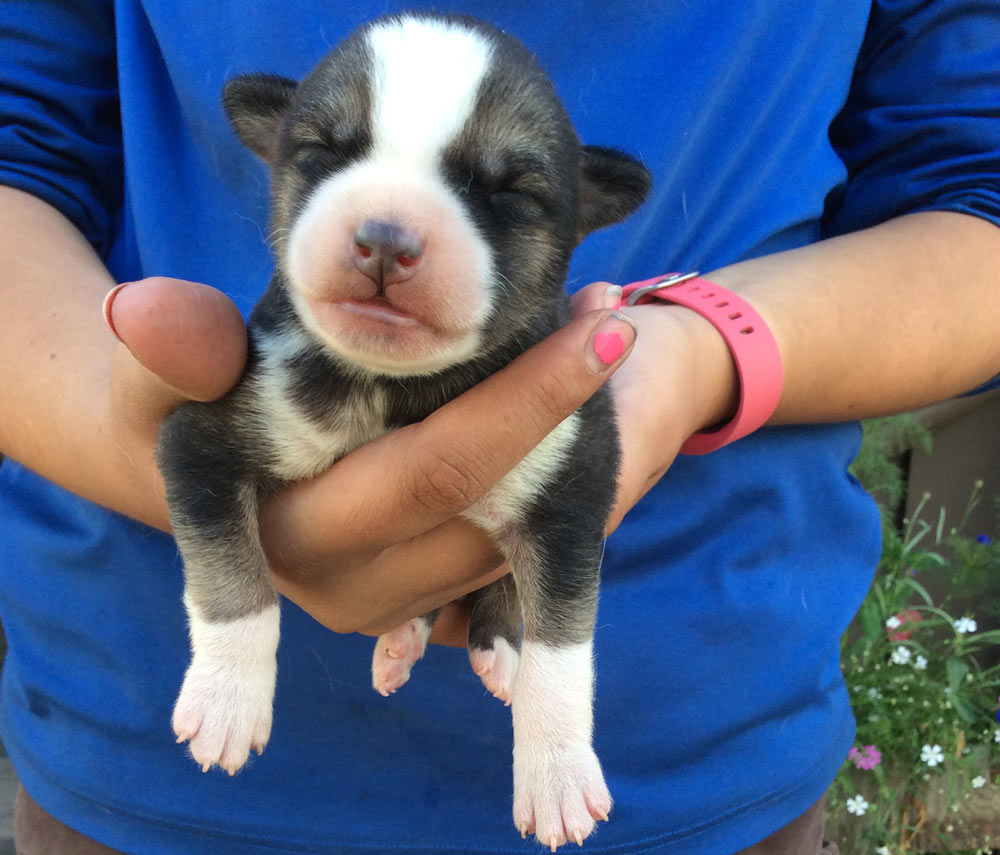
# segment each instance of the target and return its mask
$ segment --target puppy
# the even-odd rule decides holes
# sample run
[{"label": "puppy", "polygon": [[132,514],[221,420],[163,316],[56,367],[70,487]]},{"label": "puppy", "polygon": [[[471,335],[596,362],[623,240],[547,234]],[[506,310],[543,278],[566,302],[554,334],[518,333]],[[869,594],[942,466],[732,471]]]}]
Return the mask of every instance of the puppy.
[{"label": "puppy", "polygon": [[[176,539],[183,557],[192,655],[173,715],[173,728],[205,770],[217,763],[232,774],[244,765],[251,749],[262,750],[270,735],[280,608],[257,530],[258,503],[284,484],[318,474],[362,443],[419,420],[497,370],[570,319],[563,284],[571,251],[588,232],[630,215],[649,191],[649,173],[638,161],[616,151],[581,145],[547,77],[522,44],[494,27],[463,17],[409,14],[375,20],[332,51],[301,83],[265,73],[237,77],[224,87],[224,108],[239,138],[271,166],[276,273],[249,321],[250,359],[242,382],[218,403],[186,403],[162,424],[158,450]],[[470,596],[469,657],[490,692],[512,705],[514,732],[514,825],[554,849],[568,839],[582,842],[612,802],[591,744],[593,679],[592,644],[604,526],[614,497],[619,449],[610,395],[603,389],[562,423],[507,476],[464,514],[491,534],[509,564],[511,575]],[[385,695],[405,683],[430,634],[434,614],[411,621],[378,640],[373,661],[373,686]]]}]

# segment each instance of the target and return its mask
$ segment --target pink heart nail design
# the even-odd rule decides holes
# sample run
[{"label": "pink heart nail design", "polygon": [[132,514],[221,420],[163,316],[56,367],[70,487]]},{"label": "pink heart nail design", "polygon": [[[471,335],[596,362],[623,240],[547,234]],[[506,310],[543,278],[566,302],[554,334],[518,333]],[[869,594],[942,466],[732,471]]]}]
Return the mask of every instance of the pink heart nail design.
[{"label": "pink heart nail design", "polygon": [[625,343],[621,335],[615,331],[611,333],[599,333],[594,336],[593,345],[594,351],[604,364],[609,365],[615,362],[621,355],[625,348]]}]

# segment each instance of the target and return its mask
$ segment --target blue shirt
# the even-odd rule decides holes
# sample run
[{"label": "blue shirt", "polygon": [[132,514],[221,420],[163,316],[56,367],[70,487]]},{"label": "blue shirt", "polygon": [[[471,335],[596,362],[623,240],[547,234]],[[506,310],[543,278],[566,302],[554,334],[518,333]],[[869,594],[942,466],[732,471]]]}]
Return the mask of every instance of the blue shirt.
[{"label": "blue shirt", "polygon": [[[0,608],[10,647],[0,698],[0,727],[17,772],[36,801],[65,822],[109,846],[131,853],[536,853],[537,843],[520,841],[511,823],[511,731],[508,710],[486,694],[461,651],[432,647],[403,691],[386,700],[370,689],[371,638],[330,634],[292,604],[284,601],[274,728],[268,750],[237,777],[202,773],[172,738],[169,715],[188,660],[180,562],[170,537],[92,505],[9,460],[0,469]],[[673,269],[709,269],[750,256],[788,249],[914,210],[944,208],[1000,221],[1000,9],[986,0],[864,0],[564,3],[436,2],[489,19],[522,38],[550,72],[584,141],[631,150],[651,168],[656,186],[646,206],[626,223],[590,237],[573,259],[570,288],[598,279],[625,282]],[[596,746],[617,806],[587,846],[593,852],[689,855],[742,850],[797,817],[824,792],[853,742],[853,724],[838,664],[838,640],[864,596],[878,557],[878,517],[873,503],[846,471],[860,440],[856,424],[767,429],[706,457],[682,458],[633,511],[607,545],[597,628]],[[213,283],[248,311],[268,280],[266,171],[228,130],[218,101],[222,83],[238,72],[261,69],[299,77],[334,43],[369,16],[403,7],[396,2],[114,0],[9,0],[0,7],[0,181],[36,194],[62,210],[98,248],[119,281],[157,274]]]}]

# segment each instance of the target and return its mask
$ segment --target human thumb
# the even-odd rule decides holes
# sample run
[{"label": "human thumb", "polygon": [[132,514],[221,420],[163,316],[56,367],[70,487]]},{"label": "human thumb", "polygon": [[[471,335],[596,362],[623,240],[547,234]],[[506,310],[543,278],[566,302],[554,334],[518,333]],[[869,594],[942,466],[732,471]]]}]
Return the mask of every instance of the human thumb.
[{"label": "human thumb", "polygon": [[124,401],[137,420],[155,425],[184,400],[208,401],[222,397],[239,379],[245,368],[247,353],[246,327],[237,307],[224,293],[207,285],[163,277],[152,277],[139,281],[120,285],[110,291],[104,300],[104,315],[111,331],[123,345],[115,355],[114,380],[116,397]]}]

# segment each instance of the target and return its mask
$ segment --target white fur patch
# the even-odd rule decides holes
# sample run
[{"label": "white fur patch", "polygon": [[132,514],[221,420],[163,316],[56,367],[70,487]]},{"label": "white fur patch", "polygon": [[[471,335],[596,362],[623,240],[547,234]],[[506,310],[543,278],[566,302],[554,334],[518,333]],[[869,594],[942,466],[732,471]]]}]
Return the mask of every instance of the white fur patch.
[{"label": "white fur patch", "polygon": [[376,159],[403,157],[412,168],[422,163],[427,175],[434,173],[441,150],[461,129],[473,111],[481,82],[490,64],[491,47],[481,35],[464,27],[443,21],[405,17],[400,20],[377,25],[369,30],[368,41],[373,58],[372,83],[373,110],[372,114]]},{"label": "white fur patch", "polygon": [[534,832],[538,842],[553,849],[570,839],[580,844],[592,832],[595,819],[606,819],[611,808],[611,801],[598,760],[591,746],[593,678],[592,642],[564,647],[552,647],[525,639],[514,685],[512,709],[514,730],[514,824],[524,834]]},{"label": "white fur patch", "polygon": [[511,522],[519,519],[533,500],[550,482],[565,461],[571,447],[579,433],[579,415],[573,412],[541,441],[525,458],[481,499],[461,514],[491,534],[499,533]]},{"label": "white fur patch", "polygon": [[337,459],[357,447],[385,433],[385,396],[381,389],[373,389],[363,396],[356,396],[340,409],[337,420],[328,427],[319,425],[306,418],[288,395],[289,374],[281,363],[303,349],[307,343],[300,333],[286,333],[280,336],[263,339],[259,343],[263,365],[257,385],[258,415],[276,458],[273,474],[284,479],[297,480],[310,477],[328,468]]},{"label": "white fur patch", "polygon": [[257,614],[222,623],[204,621],[196,608],[188,602],[192,656],[173,714],[173,726],[179,742],[189,740],[192,755],[205,772],[216,763],[233,775],[245,764],[251,749],[262,752],[270,735],[276,674],[276,653],[279,637],[280,611],[276,604]]}]

